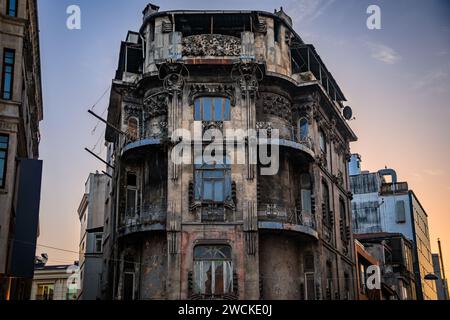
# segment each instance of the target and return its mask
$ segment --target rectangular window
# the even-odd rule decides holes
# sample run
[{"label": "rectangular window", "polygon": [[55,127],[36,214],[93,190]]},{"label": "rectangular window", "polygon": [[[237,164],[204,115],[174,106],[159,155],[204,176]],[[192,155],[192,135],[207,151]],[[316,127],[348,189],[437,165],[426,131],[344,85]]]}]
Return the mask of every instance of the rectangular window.
[{"label": "rectangular window", "polygon": [[7,0],[7,15],[12,17],[16,17],[17,15],[17,10],[18,0]]},{"label": "rectangular window", "polygon": [[404,223],[406,222],[405,203],[405,202],[401,200],[396,202],[396,222],[399,223]]},{"label": "rectangular window", "polygon": [[204,97],[195,100],[195,108],[194,117],[195,121],[230,121],[231,115],[231,109],[230,100],[226,98],[218,97]]},{"label": "rectangular window", "polygon": [[130,272],[125,272],[124,275],[124,279],[123,296],[123,300],[127,301],[134,300],[135,280],[135,274]]},{"label": "rectangular window", "polygon": [[14,70],[15,51],[10,49],[6,49],[4,50],[3,61],[3,71],[2,80],[3,78],[2,87],[2,98],[5,100],[11,100],[12,98],[12,94]]},{"label": "rectangular window", "polygon": [[50,285],[39,285],[38,288],[37,293],[36,300],[53,300],[54,290],[54,285],[52,284]]},{"label": "rectangular window", "polygon": [[127,176],[127,183],[126,204],[126,216],[130,217],[134,217],[136,215],[137,211],[137,178],[136,174],[132,173],[128,173]]},{"label": "rectangular window", "polygon": [[306,282],[305,288],[306,292],[305,293],[306,300],[307,300],[311,301],[316,299],[315,286],[315,280],[314,273],[305,273],[305,284]]},{"label": "rectangular window", "polygon": [[101,253],[102,251],[102,241],[103,239],[102,234],[96,234],[95,237],[95,253]]},{"label": "rectangular window", "polygon": [[8,150],[9,142],[9,136],[7,135],[0,135],[0,188],[4,188],[5,187],[7,159]]}]

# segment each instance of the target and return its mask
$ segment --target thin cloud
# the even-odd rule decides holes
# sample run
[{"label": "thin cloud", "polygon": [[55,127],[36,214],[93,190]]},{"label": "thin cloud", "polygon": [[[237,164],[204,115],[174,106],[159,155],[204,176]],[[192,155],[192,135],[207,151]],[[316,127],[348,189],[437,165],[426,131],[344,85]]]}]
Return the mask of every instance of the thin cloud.
[{"label": "thin cloud", "polygon": [[428,170],[424,170],[424,173],[428,174],[426,175],[435,176],[440,176],[444,175],[444,171],[440,170],[426,169]]},{"label": "thin cloud", "polygon": [[414,89],[423,89],[432,86],[434,87],[441,84],[443,80],[445,80],[449,78],[449,72],[444,70],[437,70],[430,72],[419,79],[414,85]]},{"label": "thin cloud", "polygon": [[383,63],[387,64],[392,65],[396,63],[401,60],[401,57],[394,49],[382,44],[369,42],[368,41],[367,45],[371,52],[371,57]]},{"label": "thin cloud", "polygon": [[309,23],[314,21],[326,11],[336,0],[301,0],[299,1],[290,1],[287,6],[286,11],[290,13],[296,23]]}]

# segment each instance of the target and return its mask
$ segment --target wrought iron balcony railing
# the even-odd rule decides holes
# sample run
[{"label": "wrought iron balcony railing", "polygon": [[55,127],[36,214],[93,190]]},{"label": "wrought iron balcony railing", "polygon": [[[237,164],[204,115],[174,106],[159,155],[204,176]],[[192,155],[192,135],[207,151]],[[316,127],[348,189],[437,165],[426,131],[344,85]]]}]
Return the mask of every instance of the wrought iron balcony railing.
[{"label": "wrought iron balcony railing", "polygon": [[310,213],[302,211],[294,207],[289,208],[275,204],[259,204],[258,207],[258,219],[261,221],[267,221],[278,222],[296,225],[300,225],[308,227],[316,230],[316,223],[314,215]]},{"label": "wrought iron balcony railing", "polygon": [[136,208],[132,208],[127,210],[121,222],[121,227],[131,227],[135,226],[144,225],[160,224],[165,225],[167,217],[167,206],[164,204],[150,204],[148,205],[139,206]]},{"label": "wrought iron balcony railing", "polygon": [[[279,139],[282,139],[295,142],[300,144],[306,147],[311,150],[314,150],[314,142],[311,136],[301,132],[301,130],[297,127],[289,125],[284,125],[279,127],[275,126],[271,123],[261,122],[257,124],[257,129],[261,129],[266,130],[266,134],[269,139],[273,137],[272,130],[278,130],[279,135]],[[260,132],[260,138],[265,138],[261,134]]]}]

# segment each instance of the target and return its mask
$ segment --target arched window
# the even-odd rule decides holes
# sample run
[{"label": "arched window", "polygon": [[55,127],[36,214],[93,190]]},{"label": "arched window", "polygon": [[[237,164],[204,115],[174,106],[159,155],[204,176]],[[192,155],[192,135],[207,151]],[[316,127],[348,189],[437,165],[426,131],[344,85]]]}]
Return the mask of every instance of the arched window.
[{"label": "arched window", "polygon": [[301,118],[298,122],[298,127],[299,137],[300,141],[305,141],[309,136],[309,124],[307,119],[305,118]]},{"label": "arched window", "polygon": [[195,104],[194,121],[230,121],[231,117],[231,106],[230,99],[222,97],[200,97],[195,100]]},{"label": "arched window", "polygon": [[209,203],[222,203],[231,201],[231,168],[229,159],[226,156],[223,161],[206,163],[197,159],[195,167],[195,200]]},{"label": "arched window", "polygon": [[194,248],[194,293],[203,295],[209,297],[219,297],[232,292],[233,290],[233,268],[231,251],[231,247],[226,245],[199,245]]},{"label": "arched window", "polygon": [[129,138],[133,140],[137,140],[139,138],[138,133],[139,124],[138,119],[134,117],[130,117],[128,120],[128,124],[127,131]]}]

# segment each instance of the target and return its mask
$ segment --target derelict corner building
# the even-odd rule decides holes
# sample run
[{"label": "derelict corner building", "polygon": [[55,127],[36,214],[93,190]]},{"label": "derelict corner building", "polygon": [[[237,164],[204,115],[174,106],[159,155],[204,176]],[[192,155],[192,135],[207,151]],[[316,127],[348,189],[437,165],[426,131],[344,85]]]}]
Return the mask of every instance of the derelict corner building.
[{"label": "derelict corner building", "polygon": [[[161,11],[150,3],[144,10],[144,20],[139,32],[129,32],[121,46],[118,70],[112,85],[106,134],[110,179],[104,230],[104,269],[101,288],[104,298],[127,299],[354,299],[356,295],[355,257],[351,221],[348,163],[350,155],[349,143],[357,139],[343,115],[345,96],[312,45],[304,43],[292,26],[292,19],[281,10],[274,13],[255,11]],[[181,142],[170,139],[175,129],[193,131],[199,128],[204,131],[212,129],[225,133],[227,129],[267,129],[269,149],[276,144],[279,149],[279,169],[277,175],[261,175],[262,164],[235,164],[225,152],[223,162],[200,162],[192,156],[191,163],[175,164],[171,158],[172,150]],[[243,149],[247,160],[251,152],[248,138]],[[279,131],[279,138],[271,142],[270,132]]]}]

